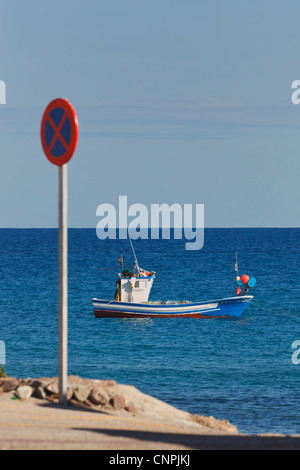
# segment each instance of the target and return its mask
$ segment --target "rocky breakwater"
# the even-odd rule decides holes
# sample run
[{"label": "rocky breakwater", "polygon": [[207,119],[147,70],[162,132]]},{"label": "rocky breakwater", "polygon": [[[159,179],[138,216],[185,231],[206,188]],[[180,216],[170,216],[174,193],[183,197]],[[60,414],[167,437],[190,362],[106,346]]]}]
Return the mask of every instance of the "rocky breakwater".
[{"label": "rocky breakwater", "polygon": [[[212,417],[208,417],[199,415],[194,415],[176,408],[162,401],[140,392],[135,386],[119,384],[113,380],[99,380],[85,379],[78,376],[68,376],[68,383],[67,397],[69,405],[78,406],[96,411],[100,411],[108,413],[145,417],[155,421],[176,422],[180,425],[199,425],[212,431],[228,434],[238,434],[238,429],[226,420],[218,420]],[[59,390],[57,377],[50,378],[44,377],[34,379],[0,378],[0,393],[10,393],[12,399],[25,401],[31,399],[47,400],[53,403],[58,403]]]}]

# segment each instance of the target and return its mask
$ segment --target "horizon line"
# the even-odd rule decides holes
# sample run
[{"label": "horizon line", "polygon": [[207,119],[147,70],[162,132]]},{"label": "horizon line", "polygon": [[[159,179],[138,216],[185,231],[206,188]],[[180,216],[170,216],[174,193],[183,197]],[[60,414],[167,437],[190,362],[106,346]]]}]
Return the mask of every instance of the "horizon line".
[{"label": "horizon line", "polygon": [[[210,226],[202,228],[204,229],[261,229],[300,229],[300,226],[245,226],[221,227],[217,227]],[[0,230],[39,230],[56,230],[60,227],[55,227],[0,227]],[[76,229],[80,230],[81,229],[96,230],[96,227],[71,227],[71,226],[67,229]],[[148,227],[147,231],[152,229],[156,230],[158,229],[163,231],[163,227]],[[184,227],[170,227],[170,230],[179,229],[184,230]],[[196,230],[196,227],[186,227],[189,229]],[[122,230],[123,228],[116,227],[116,230]],[[198,229],[203,229],[201,228],[198,227]]]}]

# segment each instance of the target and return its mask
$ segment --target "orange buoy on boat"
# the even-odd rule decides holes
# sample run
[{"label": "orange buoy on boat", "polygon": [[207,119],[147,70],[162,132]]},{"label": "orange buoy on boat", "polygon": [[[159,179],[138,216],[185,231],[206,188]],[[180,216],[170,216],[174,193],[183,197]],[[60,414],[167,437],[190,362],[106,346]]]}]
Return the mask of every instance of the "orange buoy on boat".
[{"label": "orange buoy on boat", "polygon": [[247,284],[249,280],[250,279],[248,275],[243,275],[242,277],[241,275],[241,281],[244,283],[242,284]]}]

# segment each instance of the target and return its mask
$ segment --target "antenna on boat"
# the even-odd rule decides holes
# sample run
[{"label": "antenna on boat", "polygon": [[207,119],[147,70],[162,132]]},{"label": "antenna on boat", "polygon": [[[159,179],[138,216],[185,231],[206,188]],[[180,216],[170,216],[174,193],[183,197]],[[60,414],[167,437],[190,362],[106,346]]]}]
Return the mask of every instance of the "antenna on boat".
[{"label": "antenna on boat", "polygon": [[238,277],[238,265],[237,252],[235,252],[235,270],[237,274]]},{"label": "antenna on boat", "polygon": [[139,270],[138,262],[137,259],[133,246],[131,239],[129,235],[128,233],[128,235],[129,239],[133,253],[134,256],[135,264],[138,270]]}]

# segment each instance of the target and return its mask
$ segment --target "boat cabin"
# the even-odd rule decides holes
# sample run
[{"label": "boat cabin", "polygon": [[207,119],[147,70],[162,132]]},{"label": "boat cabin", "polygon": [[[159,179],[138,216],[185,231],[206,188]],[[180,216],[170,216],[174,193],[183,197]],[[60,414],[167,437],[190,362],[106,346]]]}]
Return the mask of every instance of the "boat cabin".
[{"label": "boat cabin", "polygon": [[123,274],[119,274],[120,277],[116,284],[116,288],[114,300],[125,302],[131,302],[138,303],[147,302],[150,294],[151,289],[153,285],[155,274],[152,272],[145,276],[135,275],[124,277]]}]

